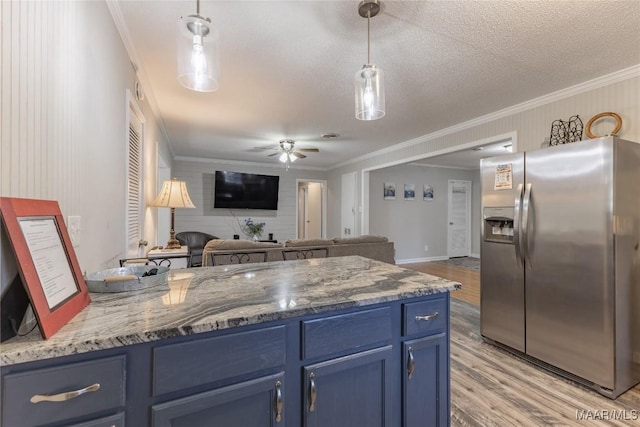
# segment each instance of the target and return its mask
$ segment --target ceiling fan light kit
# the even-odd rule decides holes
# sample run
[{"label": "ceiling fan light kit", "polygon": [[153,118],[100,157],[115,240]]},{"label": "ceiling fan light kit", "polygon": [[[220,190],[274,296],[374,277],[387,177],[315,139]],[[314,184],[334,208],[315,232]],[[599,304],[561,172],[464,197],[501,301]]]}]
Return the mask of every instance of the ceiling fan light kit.
[{"label": "ceiling fan light kit", "polygon": [[212,24],[210,18],[203,18],[200,14],[200,0],[197,0],[197,11],[195,15],[190,15],[185,18],[181,16],[178,21],[177,48],[177,60],[178,80],[181,85],[192,90],[202,92],[211,92],[219,89],[219,38],[217,29]]},{"label": "ceiling fan light kit", "polygon": [[379,12],[381,3],[377,0],[366,0],[359,3],[358,12],[360,16],[367,19],[367,63],[359,70],[355,73],[355,114],[357,119],[367,121],[381,119],[385,114],[385,103],[384,74],[382,69],[371,63],[370,58],[370,18],[375,17]]}]

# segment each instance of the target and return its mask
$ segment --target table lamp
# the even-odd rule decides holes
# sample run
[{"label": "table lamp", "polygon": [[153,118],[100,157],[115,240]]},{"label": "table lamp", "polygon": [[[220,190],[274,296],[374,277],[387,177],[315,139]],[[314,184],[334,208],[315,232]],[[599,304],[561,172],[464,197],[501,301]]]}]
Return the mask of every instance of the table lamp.
[{"label": "table lamp", "polygon": [[165,248],[168,249],[179,249],[181,246],[179,242],[175,237],[174,220],[175,208],[195,208],[195,207],[190,198],[187,189],[186,182],[177,180],[175,177],[171,180],[165,180],[161,189],[156,199],[152,202],[150,206],[157,207],[169,207],[171,210],[171,220],[170,237]]}]

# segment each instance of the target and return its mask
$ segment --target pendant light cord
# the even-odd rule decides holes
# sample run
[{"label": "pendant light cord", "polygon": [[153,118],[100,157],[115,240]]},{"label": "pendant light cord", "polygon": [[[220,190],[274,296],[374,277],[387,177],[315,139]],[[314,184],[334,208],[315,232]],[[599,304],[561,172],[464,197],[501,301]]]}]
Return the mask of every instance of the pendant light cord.
[{"label": "pendant light cord", "polygon": [[367,46],[368,46],[367,57],[367,64],[371,64],[370,57],[370,18],[371,12],[370,7],[367,13],[367,37],[368,41]]}]

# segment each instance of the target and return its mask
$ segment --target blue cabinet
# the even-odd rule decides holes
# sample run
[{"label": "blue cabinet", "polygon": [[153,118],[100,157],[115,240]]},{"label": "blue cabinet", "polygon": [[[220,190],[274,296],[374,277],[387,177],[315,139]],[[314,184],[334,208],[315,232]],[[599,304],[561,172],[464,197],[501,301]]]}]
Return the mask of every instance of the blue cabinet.
[{"label": "blue cabinet", "polygon": [[[258,324],[207,332],[29,363],[2,366],[2,424],[13,427],[60,426],[96,427],[207,427],[211,426],[284,427],[285,423],[297,427],[422,427],[447,426],[449,422],[449,294],[436,294],[265,322]],[[100,384],[96,390],[66,402],[30,403],[33,395],[53,395],[93,385]]]},{"label": "blue cabinet", "polygon": [[403,427],[432,427],[449,425],[449,364],[447,348],[448,340],[445,332],[430,336],[403,342]]},{"label": "blue cabinet", "polygon": [[196,427],[219,426],[264,427],[284,427],[284,372],[251,380],[152,406],[152,427]]},{"label": "blue cabinet", "polygon": [[391,364],[392,346],[383,347],[310,365],[304,367],[304,384],[305,396],[303,400],[304,420],[304,427],[351,427],[356,426],[379,427],[391,427],[392,404],[393,400],[391,389],[393,368]]}]

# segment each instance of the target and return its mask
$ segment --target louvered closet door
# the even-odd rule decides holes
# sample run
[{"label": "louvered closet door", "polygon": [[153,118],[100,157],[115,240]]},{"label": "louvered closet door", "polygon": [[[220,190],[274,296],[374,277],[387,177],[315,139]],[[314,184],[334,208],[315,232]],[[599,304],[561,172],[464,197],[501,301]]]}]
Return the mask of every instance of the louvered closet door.
[{"label": "louvered closet door", "polygon": [[142,171],[143,139],[143,121],[134,107],[130,105],[129,114],[128,149],[126,210],[127,254],[130,257],[141,256],[139,243],[142,239],[143,235],[143,175]]},{"label": "louvered closet door", "polygon": [[466,181],[450,180],[448,186],[448,257],[469,256],[471,253],[471,181]]}]

